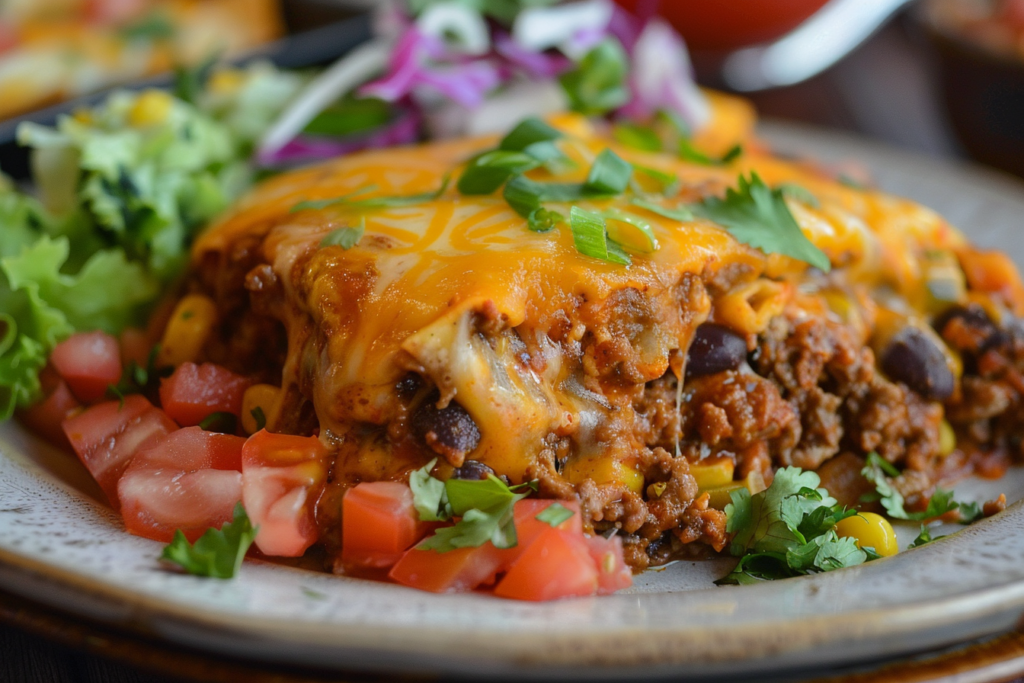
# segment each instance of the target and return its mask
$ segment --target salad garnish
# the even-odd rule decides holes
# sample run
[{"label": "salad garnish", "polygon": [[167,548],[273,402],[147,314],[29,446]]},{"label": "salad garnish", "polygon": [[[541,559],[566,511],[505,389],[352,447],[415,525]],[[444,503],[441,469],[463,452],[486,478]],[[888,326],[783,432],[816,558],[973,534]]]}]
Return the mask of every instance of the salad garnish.
[{"label": "salad garnish", "polygon": [[174,538],[163,550],[161,559],[179,566],[188,573],[198,576],[225,579],[232,579],[240,568],[246,552],[255,538],[257,531],[252,525],[241,503],[237,503],[234,509],[233,520],[223,525],[219,530],[209,529],[192,545],[180,530],[176,531]]},{"label": "salad garnish", "polygon": [[875,492],[862,496],[862,502],[880,501],[889,516],[895,519],[919,521],[934,519],[954,511],[959,511],[958,521],[963,524],[969,524],[984,516],[981,507],[976,503],[961,503],[953,500],[953,492],[937,486],[929,500],[925,511],[909,512],[904,508],[904,497],[892,484],[890,479],[899,476],[900,471],[873,451],[867,457],[865,466],[860,474],[875,485]]},{"label": "salad garnish", "polygon": [[731,493],[732,503],[726,506],[727,529],[733,536],[730,552],[741,559],[734,570],[716,584],[744,584],[832,570],[861,564],[874,556],[873,549],[860,548],[853,537],[840,538],[834,529],[837,523],[858,513],[841,505],[821,487],[818,474],[793,467],[778,469],[772,484],[765,490],[752,496],[747,488],[740,488]]}]

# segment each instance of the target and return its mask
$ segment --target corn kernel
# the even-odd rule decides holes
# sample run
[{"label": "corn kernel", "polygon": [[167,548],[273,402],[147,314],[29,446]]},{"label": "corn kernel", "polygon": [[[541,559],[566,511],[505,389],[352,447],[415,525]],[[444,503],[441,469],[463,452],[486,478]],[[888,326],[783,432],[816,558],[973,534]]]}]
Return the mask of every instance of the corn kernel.
[{"label": "corn kernel", "polygon": [[939,433],[939,455],[946,456],[952,453],[956,447],[956,436],[952,427],[948,421],[944,419],[940,422]]},{"label": "corn kernel", "polygon": [[211,76],[208,82],[208,87],[209,91],[215,94],[230,94],[235,92],[244,84],[245,78],[245,74],[241,70],[224,68],[217,71]]},{"label": "corn kernel", "polygon": [[186,362],[193,362],[197,360],[215,324],[217,312],[214,302],[208,297],[201,295],[190,295],[185,297],[177,304],[164,332],[161,343],[158,361],[162,365],[176,366]]},{"label": "corn kernel", "polygon": [[165,122],[171,110],[173,99],[169,94],[158,90],[147,90],[138,96],[128,115],[128,123],[134,127],[143,128],[161,124]]},{"label": "corn kernel", "polygon": [[275,412],[281,390],[275,386],[267,384],[258,384],[250,387],[244,392],[242,411],[242,427],[248,435],[259,431],[256,418],[252,413],[257,407],[261,410],[268,425]]},{"label": "corn kernel", "polygon": [[655,499],[660,498],[663,494],[667,487],[667,482],[658,482],[652,484],[647,487],[647,495],[649,499]]},{"label": "corn kernel", "polygon": [[871,547],[880,555],[884,557],[892,556],[898,552],[898,544],[894,529],[886,519],[878,514],[867,512],[862,512],[854,516],[849,517],[839,522],[834,529],[840,538],[851,537],[857,542],[858,547]]},{"label": "corn kernel", "polygon": [[735,466],[733,460],[727,457],[709,458],[690,465],[690,472],[696,481],[699,490],[704,491],[709,489],[722,487],[730,484],[733,480]]},{"label": "corn kernel", "polygon": [[622,483],[630,490],[639,494],[644,491],[644,479],[643,475],[625,463],[608,458],[594,457],[596,458],[582,458],[570,461],[563,471],[563,476],[574,484],[579,484],[589,478],[599,485],[614,483]]}]

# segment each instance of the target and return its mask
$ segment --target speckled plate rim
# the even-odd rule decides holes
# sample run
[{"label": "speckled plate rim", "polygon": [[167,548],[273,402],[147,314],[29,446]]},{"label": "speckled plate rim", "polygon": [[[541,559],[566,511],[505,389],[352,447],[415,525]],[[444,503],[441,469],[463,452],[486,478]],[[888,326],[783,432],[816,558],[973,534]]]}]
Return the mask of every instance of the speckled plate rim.
[{"label": "speckled plate rim", "polygon": [[[16,426],[0,430],[0,586],[11,592],[72,613],[123,626],[193,648],[251,659],[310,666],[445,673],[581,678],[670,676],[683,679],[782,671],[897,656],[1014,628],[1024,610],[1024,508],[1019,504],[952,537],[891,558],[849,570],[757,586],[691,590],[678,566],[644,579],[636,593],[542,605],[512,603],[481,595],[435,596],[388,585],[312,573],[268,563],[248,562],[240,578],[227,585],[164,572],[156,567],[157,544],[123,534],[114,514],[40,468]],[[996,223],[972,238],[1021,252],[1007,231],[1024,212],[1024,195],[1016,184],[1001,177],[924,160],[829,133],[771,125],[766,132],[782,149],[807,151],[826,159],[858,158],[874,168],[882,186],[920,198],[909,184],[887,181],[926,171],[936,200],[956,192],[979,201],[968,217]],[[109,556],[104,564],[72,544],[50,543],[32,527],[55,514],[58,522],[70,524],[83,539],[95,539]],[[991,201],[1007,215],[991,214]]]}]

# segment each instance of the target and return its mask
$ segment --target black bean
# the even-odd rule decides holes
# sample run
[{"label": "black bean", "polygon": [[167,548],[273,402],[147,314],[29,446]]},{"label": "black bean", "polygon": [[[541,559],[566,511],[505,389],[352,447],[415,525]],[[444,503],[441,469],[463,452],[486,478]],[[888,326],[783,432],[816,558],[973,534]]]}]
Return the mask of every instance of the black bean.
[{"label": "black bean", "polygon": [[410,372],[397,382],[395,386],[396,395],[405,400],[409,400],[413,398],[423,384],[423,380],[418,374]]},{"label": "black bean", "polygon": [[747,356],[747,344],[743,337],[724,326],[712,323],[705,323],[698,327],[688,353],[686,372],[687,377],[704,376],[738,368]]},{"label": "black bean", "polygon": [[999,328],[982,307],[976,304],[970,304],[966,306],[956,305],[946,310],[933,320],[933,328],[942,336],[946,328],[954,319],[959,320],[962,324],[976,332],[980,341],[973,352],[980,355],[992,347],[1006,344],[1010,338],[1007,332]]},{"label": "black bean", "polygon": [[466,460],[461,467],[455,469],[453,476],[455,479],[468,480],[485,480],[491,475],[495,474],[494,470],[487,465],[478,461],[472,460]]},{"label": "black bean", "polygon": [[412,417],[412,425],[417,434],[423,439],[432,450],[445,457],[454,464],[459,464],[464,457],[478,446],[481,436],[475,422],[462,406],[453,401],[440,410],[436,406],[435,397],[428,398]]},{"label": "black bean", "polygon": [[927,400],[944,400],[953,393],[955,380],[944,353],[936,341],[923,331],[908,326],[896,333],[881,354],[881,369],[892,379],[903,383]]}]

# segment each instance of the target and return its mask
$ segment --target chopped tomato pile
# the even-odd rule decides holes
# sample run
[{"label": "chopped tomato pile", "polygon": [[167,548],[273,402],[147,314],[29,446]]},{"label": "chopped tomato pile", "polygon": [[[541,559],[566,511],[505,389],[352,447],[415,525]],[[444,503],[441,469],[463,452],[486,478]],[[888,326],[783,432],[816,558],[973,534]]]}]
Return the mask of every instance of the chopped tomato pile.
[{"label": "chopped tomato pile", "polygon": [[[46,398],[21,415],[22,422],[55,445],[72,448],[122,517],[129,533],[166,543],[194,544],[201,561],[203,536],[238,522],[239,502],[254,530],[253,544],[266,556],[301,557],[320,537],[314,513],[330,471],[329,453],[318,438],[269,433],[262,426],[277,390],[267,385],[256,385],[218,365],[185,361],[163,371],[155,368],[156,350],[147,357],[141,333],[119,339],[101,332],[78,333],[56,346],[42,380]],[[532,499],[492,477],[491,484],[507,494],[506,507],[492,514],[495,534],[466,542],[458,532],[464,520],[488,515],[476,509],[424,517],[414,486],[404,482],[363,482],[348,490],[342,500],[341,564],[349,569],[386,571],[390,581],[439,594],[487,589],[504,598],[537,601],[611,593],[632,584],[620,539],[584,535],[578,502]],[[446,484],[429,477],[429,466],[418,473],[442,489]]]}]

